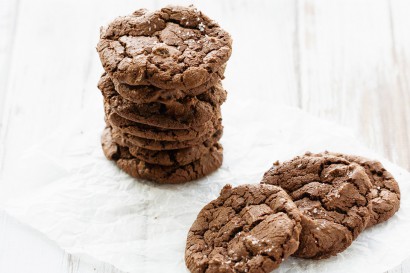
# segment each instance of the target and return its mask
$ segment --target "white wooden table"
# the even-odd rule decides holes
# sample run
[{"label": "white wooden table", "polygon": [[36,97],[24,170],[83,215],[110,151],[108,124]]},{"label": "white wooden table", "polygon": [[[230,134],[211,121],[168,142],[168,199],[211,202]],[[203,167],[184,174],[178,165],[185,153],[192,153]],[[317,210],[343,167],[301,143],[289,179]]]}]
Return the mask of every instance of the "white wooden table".
[{"label": "white wooden table", "polygon": [[[219,0],[202,2],[191,1],[220,23],[232,33],[237,51],[233,55],[229,66],[242,66],[247,77],[240,77],[230,74],[225,81],[228,91],[235,92],[235,85],[244,85],[262,99],[297,107],[316,115],[339,123],[352,128],[359,138],[370,147],[399,165],[410,171],[410,2],[406,0],[342,0],[338,1],[320,0],[248,0]],[[83,109],[95,103],[94,96],[86,93],[84,86],[95,85],[101,70],[94,47],[98,38],[98,27],[117,15],[126,14],[139,7],[158,8],[170,1],[123,1],[15,0],[0,0],[0,184],[2,171],[26,149],[45,137],[53,128],[62,122],[67,112]],[[81,260],[65,253],[54,244],[35,231],[22,225],[7,215],[0,213],[0,272],[15,273],[120,272],[114,268],[103,264]],[[410,259],[389,272],[410,272]],[[187,1],[172,1],[176,3]]]}]

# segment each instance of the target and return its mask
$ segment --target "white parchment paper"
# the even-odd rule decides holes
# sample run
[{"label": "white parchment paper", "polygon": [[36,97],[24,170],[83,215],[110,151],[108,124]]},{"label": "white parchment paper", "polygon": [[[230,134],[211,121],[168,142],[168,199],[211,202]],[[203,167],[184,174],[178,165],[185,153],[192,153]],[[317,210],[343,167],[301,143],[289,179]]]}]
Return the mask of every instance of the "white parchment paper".
[{"label": "white parchment paper", "polygon": [[[249,183],[258,183],[262,175],[276,159],[282,161],[307,151],[318,152],[325,150],[357,154],[380,159],[355,140],[354,136],[346,129],[318,119],[296,109],[264,104],[259,101],[250,101],[230,104],[224,110],[225,133],[222,142],[224,146],[224,164],[218,171],[202,180],[181,185],[159,185],[144,181],[139,181],[129,177],[103,156],[99,139],[103,127],[102,116],[98,122],[82,118],[86,113],[80,113],[68,124],[52,133],[49,138],[26,153],[18,163],[8,169],[5,177],[14,181],[13,185],[2,191],[2,207],[10,214],[24,223],[37,229],[70,253],[88,256],[109,263],[122,270],[130,272],[187,272],[184,263],[184,251],[186,235],[199,210],[207,203],[218,196],[220,189],[227,183],[234,185]],[[398,181],[402,192],[401,209],[391,220],[363,232],[351,247],[336,257],[321,261],[311,261],[292,258],[284,262],[277,272],[383,272],[397,265],[410,255],[410,197],[410,174],[397,166],[381,159],[387,169],[391,171]]]}]

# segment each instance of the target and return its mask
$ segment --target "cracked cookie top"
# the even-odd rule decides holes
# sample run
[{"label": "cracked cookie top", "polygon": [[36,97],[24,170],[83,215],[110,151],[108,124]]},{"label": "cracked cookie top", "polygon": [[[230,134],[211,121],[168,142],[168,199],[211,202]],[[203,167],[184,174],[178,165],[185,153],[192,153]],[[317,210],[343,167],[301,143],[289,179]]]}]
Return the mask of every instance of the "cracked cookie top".
[{"label": "cracked cookie top", "polygon": [[300,246],[294,256],[318,259],[326,258],[345,250],[367,225],[370,215],[367,196],[370,192],[372,185],[363,167],[340,157],[330,155],[307,153],[303,156],[299,156],[291,160],[273,167],[265,173],[261,183],[265,183],[282,187],[291,197],[302,214],[302,232],[300,238]]},{"label": "cracked cookie top", "polygon": [[152,85],[165,89],[190,89],[203,85],[226,63],[230,56],[232,47],[232,41],[230,35],[215,22],[192,6],[187,7],[175,6],[168,6],[158,11],[150,12],[144,9],[137,10],[133,14],[117,18],[106,27],[101,29],[100,38],[97,48],[103,67],[110,76],[123,83],[131,85]]},{"label": "cracked cookie top", "polygon": [[373,186],[368,198],[368,199],[371,204],[370,219],[367,227],[370,227],[374,225],[385,221],[394,215],[398,210],[400,206],[400,192],[399,185],[390,172],[387,171],[379,161],[372,160],[358,156],[335,153],[326,153],[342,157],[351,162],[354,162],[362,166],[365,170]]},{"label": "cracked cookie top", "polygon": [[205,272],[209,273],[224,272],[269,272],[278,267],[281,262],[297,250],[299,243],[299,236],[301,229],[299,211],[285,191],[275,186],[264,184],[255,185],[243,185],[233,188],[227,184],[222,190],[219,197],[207,205],[201,210],[189,231],[187,240],[185,256],[186,265],[191,272]]}]

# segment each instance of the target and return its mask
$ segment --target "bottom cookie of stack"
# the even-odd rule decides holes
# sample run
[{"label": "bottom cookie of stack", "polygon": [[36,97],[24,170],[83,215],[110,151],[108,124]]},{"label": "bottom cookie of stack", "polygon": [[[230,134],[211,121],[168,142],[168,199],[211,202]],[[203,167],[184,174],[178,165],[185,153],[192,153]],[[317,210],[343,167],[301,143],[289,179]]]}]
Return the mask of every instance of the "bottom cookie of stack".
[{"label": "bottom cookie of stack", "polygon": [[[117,166],[130,175],[136,178],[145,179],[160,183],[167,183],[171,184],[178,183],[182,183],[198,179],[207,175],[218,169],[222,165],[223,157],[223,151],[222,146],[216,141],[220,138],[218,136],[215,142],[210,141],[206,141],[199,147],[189,147],[179,150],[173,150],[173,152],[168,152],[169,161],[176,163],[172,165],[169,164],[161,165],[151,163],[141,160],[141,156],[138,156],[138,148],[140,152],[142,148],[134,147],[129,148],[124,145],[119,144],[113,140],[112,131],[110,127],[106,127],[103,132],[101,140],[103,151],[107,158],[116,162]],[[186,164],[183,159],[179,161],[175,158],[181,158],[182,155],[189,155],[190,151],[186,149],[199,149],[201,154],[200,158]],[[159,151],[163,158],[166,151]],[[143,149],[145,153],[150,153],[145,149]],[[149,158],[151,156],[145,155]]]}]

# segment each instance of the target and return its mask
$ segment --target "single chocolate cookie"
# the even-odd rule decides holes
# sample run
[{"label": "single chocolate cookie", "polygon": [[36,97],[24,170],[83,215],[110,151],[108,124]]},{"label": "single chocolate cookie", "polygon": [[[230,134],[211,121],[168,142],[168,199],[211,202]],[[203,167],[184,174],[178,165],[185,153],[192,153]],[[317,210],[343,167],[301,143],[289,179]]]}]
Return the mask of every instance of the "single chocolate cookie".
[{"label": "single chocolate cookie", "polygon": [[372,183],[373,187],[368,198],[370,205],[370,219],[367,225],[369,227],[385,221],[394,215],[398,210],[400,206],[400,190],[397,182],[391,174],[383,166],[380,162],[362,157],[358,156],[341,154],[339,153],[331,153],[325,152],[325,154],[329,154],[344,158],[350,162],[354,162],[360,165],[364,168]]},{"label": "single chocolate cookie", "polygon": [[185,97],[178,101],[174,101],[166,105],[161,103],[137,104],[131,103],[119,96],[117,96],[106,100],[114,112],[125,118],[136,122],[167,129],[188,129],[192,127],[199,127],[212,119],[214,111],[210,105],[201,101],[194,97]]},{"label": "single chocolate cookie", "polygon": [[112,127],[112,133],[114,141],[121,145],[130,147],[134,146],[156,151],[172,150],[185,148],[198,145],[204,142],[209,139],[214,138],[218,139],[222,136],[223,130],[223,126],[218,124],[210,134],[206,134],[198,138],[189,140],[181,141],[161,141],[149,139],[140,138],[129,134],[124,133]]},{"label": "single chocolate cookie", "polygon": [[265,183],[280,186],[289,194],[302,214],[302,230],[299,249],[293,256],[317,259],[327,258],[346,249],[359,234],[365,229],[370,217],[367,196],[370,192],[372,185],[363,167],[355,163],[350,162],[344,158],[328,155],[315,155],[307,152],[304,156],[299,156],[278,166],[274,166],[266,172],[261,183]]},{"label": "single chocolate cookie", "polygon": [[109,104],[110,108],[119,115],[125,118],[136,122],[158,127],[169,129],[187,129],[200,126],[212,119],[215,112],[219,110],[218,100],[219,102],[218,93],[222,96],[223,101],[227,94],[220,84],[211,88],[210,92],[213,96],[208,95],[208,99],[212,99],[215,101],[204,101],[200,100],[196,97],[190,97],[186,96],[178,100],[169,100],[166,104],[158,102],[154,102],[145,104],[138,104],[130,102],[119,95],[114,89],[114,85],[108,75],[104,75],[100,80],[98,85],[104,97],[105,102]]},{"label": "single chocolate cookie", "polygon": [[143,85],[135,86],[124,84],[112,79],[116,90],[121,96],[130,101],[136,103],[143,103],[160,102],[165,103],[170,100],[173,101],[178,100],[186,96],[196,96],[207,91],[216,85],[221,85],[220,81],[224,78],[223,74],[225,69],[225,64],[217,73],[213,73],[210,80],[204,84],[195,88],[187,90],[171,89],[163,89],[150,85]]},{"label": "single chocolate cookie", "polygon": [[147,149],[136,146],[129,146],[129,152],[135,157],[147,163],[165,166],[169,166],[178,165],[180,166],[188,164],[199,159],[208,153],[213,149],[218,147],[221,145],[217,142],[221,138],[222,134],[219,134],[214,137],[198,145],[190,147],[180,149],[170,150],[166,150],[160,151]]},{"label": "single chocolate cookie", "polygon": [[147,163],[132,156],[129,152],[128,148],[119,145],[113,141],[109,126],[104,131],[101,138],[103,151],[107,158],[115,161],[118,167],[133,177],[143,179],[149,180],[160,183],[168,183],[172,184],[179,183],[183,183],[201,178],[215,171],[221,166],[223,158],[222,146],[218,145],[211,148],[209,153],[197,160],[183,166],[161,166]]},{"label": "single chocolate cookie", "polygon": [[221,124],[222,120],[220,110],[216,111],[214,115],[213,119],[202,125],[198,127],[193,127],[189,129],[166,129],[135,122],[124,118],[112,111],[108,103],[105,102],[104,105],[105,114],[105,118],[106,122],[111,124],[111,126],[125,133],[139,137],[149,139],[169,141],[180,141],[189,140],[193,139],[198,138],[206,134],[211,134],[217,124]]},{"label": "single chocolate cookie", "polygon": [[112,22],[105,28],[101,29],[100,38],[97,48],[102,64],[106,72],[120,82],[132,85],[152,85],[166,89],[191,89],[202,85],[209,81],[212,77],[227,61],[231,55],[232,43],[231,36],[216,23],[193,7],[169,6],[151,13],[144,9],[137,10],[131,15],[119,17]]},{"label": "single chocolate cookie", "polygon": [[220,147],[220,145],[218,142],[206,141],[199,145],[191,147],[180,149],[175,150],[155,151],[142,148],[134,146],[135,147],[128,147],[130,154],[139,159],[147,163],[159,165],[164,166],[181,166],[186,165],[190,163],[199,159],[207,154],[211,151]]},{"label": "single chocolate cookie", "polygon": [[[210,121],[199,127],[194,127],[190,129],[182,129],[176,130],[168,129],[164,129],[135,122],[126,119],[122,117],[115,113],[111,113],[106,116],[108,122],[115,128],[122,132],[142,138],[151,139],[162,141],[182,141],[195,139],[207,134],[209,135],[214,129],[214,122]],[[222,119],[217,119],[216,123],[220,123]]]},{"label": "single chocolate cookie", "polygon": [[188,234],[185,255],[185,261],[189,270],[196,273],[241,272],[258,273],[269,272],[278,267],[281,262],[297,250],[299,243],[299,236],[301,231],[300,214],[297,208],[290,198],[281,188],[270,185],[258,184],[260,185],[243,185],[233,188],[227,184],[222,190],[219,197],[204,207],[199,213]]}]

